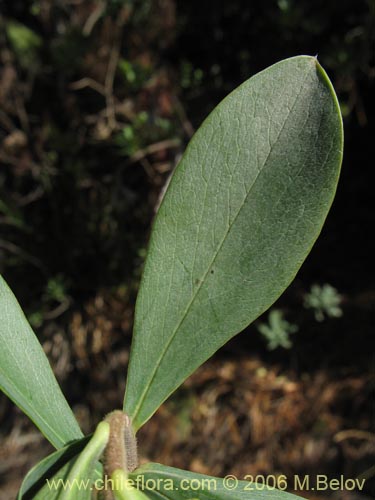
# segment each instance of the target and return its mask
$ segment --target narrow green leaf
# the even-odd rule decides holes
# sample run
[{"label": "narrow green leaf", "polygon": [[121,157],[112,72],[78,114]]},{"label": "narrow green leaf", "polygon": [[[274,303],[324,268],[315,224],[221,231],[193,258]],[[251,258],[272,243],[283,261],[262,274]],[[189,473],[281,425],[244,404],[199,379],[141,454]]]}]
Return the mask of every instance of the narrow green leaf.
[{"label": "narrow green leaf", "polygon": [[70,442],[83,437],[76,420],[69,406],[62,393],[43,350],[25,317],[15,297],[0,275],[0,387],[31,419],[44,435],[57,449]]},{"label": "narrow green leaf", "polygon": [[[207,476],[169,467],[159,464],[150,463],[141,467],[129,476],[139,488],[143,490],[151,500],[296,500],[302,498],[297,496],[271,487],[265,484],[245,481],[239,481],[233,476],[224,479]],[[280,478],[279,483],[280,487],[286,489],[288,485],[287,481]]]},{"label": "narrow green leaf", "polygon": [[[72,472],[80,457],[76,456],[68,462],[56,473],[51,477],[46,478],[44,485],[36,493],[31,495],[27,494],[21,500],[59,500],[68,498],[74,500],[91,500],[96,497],[93,496],[95,481],[101,480],[100,487],[103,483],[102,478],[103,474],[103,470],[100,463],[96,462],[90,474],[77,478],[78,482],[72,482]],[[74,492],[70,497],[69,495],[73,488]]]},{"label": "narrow green leaf", "polygon": [[108,441],[110,432],[110,425],[104,421],[99,423],[93,436],[85,448],[76,460],[67,477],[66,483],[69,487],[61,492],[58,500],[83,500],[91,498],[92,486],[94,482],[97,461],[99,460]]},{"label": "narrow green leaf", "polygon": [[96,486],[100,489],[104,488],[102,464],[98,461],[108,440],[109,434],[109,424],[101,421],[94,434],[55,452],[38,463],[26,476],[18,493],[17,500],[87,500],[91,499]]},{"label": "narrow green leaf", "polygon": [[69,470],[76,459],[78,454],[84,449],[91,436],[89,436],[82,439],[56,451],[43,459],[28,472],[23,481],[16,500],[26,500],[34,498],[36,493],[42,489],[46,484],[47,479],[51,479],[59,471],[70,462]]},{"label": "narrow green leaf", "polygon": [[137,429],[154,413],[159,406],[192,372],[219,348],[267,309],[292,281],[319,234],[334,197],[342,159],[343,141],[342,121],[336,96],[326,74],[314,57],[300,56],[283,61],[254,76],[229,95],[208,117],[193,138],[175,172],[155,221],[136,307],[134,334],[124,407]]},{"label": "narrow green leaf", "polygon": [[[72,468],[77,460],[77,457],[76,457],[67,463],[51,478],[46,479],[45,485],[32,497],[26,497],[27,499],[34,500],[59,500],[61,493],[62,489],[68,487],[66,481]],[[87,496],[85,500],[89,500],[91,496]]]}]

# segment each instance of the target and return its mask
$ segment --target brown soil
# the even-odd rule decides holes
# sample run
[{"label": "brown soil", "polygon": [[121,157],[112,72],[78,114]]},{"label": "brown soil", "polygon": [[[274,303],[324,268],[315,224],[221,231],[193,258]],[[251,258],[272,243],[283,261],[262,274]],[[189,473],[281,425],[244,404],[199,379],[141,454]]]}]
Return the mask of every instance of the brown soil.
[{"label": "brown soil", "polygon": [[[312,491],[302,491],[301,495],[311,500],[329,498],[344,500],[367,499],[374,493],[374,478],[375,436],[370,432],[374,413],[370,395],[373,383],[371,365],[330,369],[322,361],[316,370],[296,368],[285,362],[289,355],[272,356],[255,354],[246,346],[246,334],[234,340],[190,377],[175,394],[140,431],[138,438],[141,462],[154,461],[214,476],[233,474],[240,478],[259,475],[283,474],[287,476],[289,488],[293,492],[295,475],[302,479],[307,475],[326,474],[330,480],[343,475],[347,478],[367,478],[364,493],[323,491],[318,495]],[[99,420],[110,410],[120,407],[124,388],[124,375],[128,357],[129,337],[120,332],[129,332],[132,314],[119,314],[122,304],[118,297],[107,298],[99,297],[87,305],[84,313],[74,313],[69,326],[70,339],[66,340],[61,332],[52,329],[44,345],[84,431],[91,432]],[[14,498],[23,476],[31,466],[52,450],[24,415],[2,396],[0,414],[3,432],[0,456],[1,489],[0,500]],[[329,352],[319,352],[323,359]]]}]

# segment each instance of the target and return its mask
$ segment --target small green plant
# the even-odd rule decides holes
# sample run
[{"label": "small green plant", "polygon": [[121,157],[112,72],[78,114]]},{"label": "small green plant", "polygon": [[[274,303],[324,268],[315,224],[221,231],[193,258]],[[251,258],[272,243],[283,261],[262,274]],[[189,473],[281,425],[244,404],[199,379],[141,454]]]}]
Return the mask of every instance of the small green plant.
[{"label": "small green plant", "polygon": [[343,313],[341,307],[342,298],[336,289],[329,284],[325,284],[322,286],[315,284],[311,288],[309,293],[305,295],[304,302],[304,306],[307,308],[313,309],[315,318],[317,321],[322,322],[326,317],[331,318],[337,318],[341,317]]},{"label": "small green plant", "polygon": [[[230,482],[156,464],[137,466],[135,434],[186,378],[224,344],[270,307],[292,281],[319,234],[334,197],[342,159],[343,139],[341,116],[334,91],[324,71],[314,57],[302,56],[282,61],[248,80],[221,102],[195,134],[174,174],[155,220],[136,306],[134,330],[123,410],[115,410],[100,423],[92,437],[84,437],[58,385],[43,351],[12,293],[4,281],[0,280],[0,387],[28,415],[57,450],[34,467],[26,476],[17,499],[90,499],[106,490],[103,498],[138,500],[166,498],[176,500],[202,499],[209,500],[288,500],[296,497],[281,490],[287,487],[285,479],[269,486],[241,481]],[[285,326],[279,317],[275,326]],[[270,318],[274,324],[276,310]]]},{"label": "small green plant", "polygon": [[19,61],[20,65],[24,68],[30,67],[32,63],[36,62],[38,58],[38,52],[42,45],[42,40],[36,33],[24,25],[14,21],[11,21],[7,23],[5,30],[9,41]]},{"label": "small green plant", "polygon": [[268,319],[268,324],[264,323],[259,323],[258,328],[259,332],[263,335],[267,342],[268,349],[273,350],[279,347],[282,347],[288,349],[293,345],[290,339],[290,335],[298,331],[298,326],[289,322],[285,319],[282,311],[278,309],[274,309],[270,311]]}]

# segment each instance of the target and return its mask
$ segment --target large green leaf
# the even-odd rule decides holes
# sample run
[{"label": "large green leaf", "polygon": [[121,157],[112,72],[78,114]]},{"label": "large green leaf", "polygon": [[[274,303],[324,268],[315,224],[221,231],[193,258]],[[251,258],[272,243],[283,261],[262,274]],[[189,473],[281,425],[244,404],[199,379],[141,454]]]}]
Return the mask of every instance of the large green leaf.
[{"label": "large green leaf", "polygon": [[[301,497],[270,487],[266,484],[262,483],[252,483],[245,481],[239,481],[233,476],[224,479],[207,476],[169,467],[159,464],[150,463],[143,466],[132,473],[130,477],[138,487],[144,491],[151,500],[297,500]],[[279,480],[280,487],[284,489],[288,487],[288,480]]]},{"label": "large green leaf", "polygon": [[68,442],[79,439],[83,436],[72,412],[62,393],[43,350],[25,317],[15,297],[0,275],[0,387],[32,420],[51,443],[57,448],[64,446]]},{"label": "large green leaf", "polygon": [[243,84],[220,103],[196,133],[175,172],[154,224],[146,263],[136,307],[134,334],[124,407],[138,429],[159,406],[195,369],[233,336],[242,330],[268,308],[290,284],[319,234],[334,197],[342,159],[343,137],[341,117],[335,93],[324,71],[315,57],[301,56],[283,61],[258,74]]}]

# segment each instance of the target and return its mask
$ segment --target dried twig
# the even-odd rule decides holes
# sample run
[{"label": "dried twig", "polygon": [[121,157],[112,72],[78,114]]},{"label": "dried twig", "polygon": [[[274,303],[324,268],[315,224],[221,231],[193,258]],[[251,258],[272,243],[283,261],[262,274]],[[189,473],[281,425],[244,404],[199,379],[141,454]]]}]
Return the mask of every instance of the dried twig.
[{"label": "dried twig", "polygon": [[17,255],[24,260],[32,264],[43,272],[45,272],[45,268],[40,260],[30,255],[19,247],[13,243],[11,242],[0,239],[0,248],[2,248],[7,251],[16,255]]},{"label": "dried twig", "polygon": [[174,103],[178,118],[179,118],[183,128],[188,137],[190,138],[194,135],[195,131],[195,130],[192,124],[188,118],[184,107],[181,102],[176,95],[175,97],[174,95]]},{"label": "dried twig", "polygon": [[348,439],[369,440],[375,442],[375,434],[372,433],[367,431],[363,431],[358,429],[347,429],[336,433],[334,437],[334,441],[338,443]]},{"label": "dried twig", "polygon": [[43,316],[45,320],[50,320],[55,319],[60,316],[70,308],[71,302],[69,298],[67,298],[62,302],[55,308],[54,309],[44,313]]},{"label": "dried twig", "polygon": [[87,19],[83,27],[83,34],[88,37],[91,33],[95,25],[100,18],[104,12],[106,5],[106,3],[101,1],[96,6]]},{"label": "dried twig", "polygon": [[105,90],[107,113],[108,125],[111,130],[116,130],[116,124],[115,101],[113,91],[114,81],[118,63],[120,57],[122,29],[129,18],[133,9],[127,5],[120,11],[116,25],[116,30],[114,36],[114,41],[111,49],[104,86]]},{"label": "dried twig", "polygon": [[162,151],[166,149],[172,149],[178,147],[181,143],[179,139],[170,139],[151,144],[140,150],[139,150],[130,157],[126,163],[126,165],[132,164],[137,162],[149,155]]},{"label": "dried twig", "polygon": [[88,77],[85,77],[81,79],[71,83],[69,86],[70,89],[75,90],[80,90],[86,88],[90,88],[104,96],[106,95],[106,90],[104,86],[98,82],[93,79]]},{"label": "dried twig", "polygon": [[44,189],[40,186],[39,185],[36,189],[30,192],[26,195],[18,198],[18,205],[22,207],[34,202],[41,198],[42,198],[45,193]]}]

